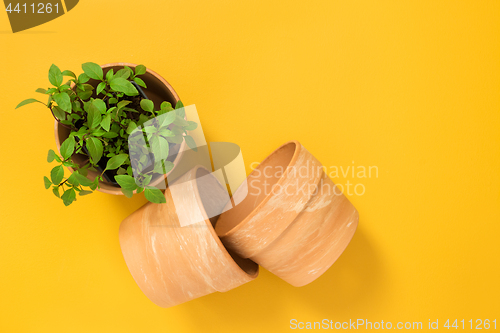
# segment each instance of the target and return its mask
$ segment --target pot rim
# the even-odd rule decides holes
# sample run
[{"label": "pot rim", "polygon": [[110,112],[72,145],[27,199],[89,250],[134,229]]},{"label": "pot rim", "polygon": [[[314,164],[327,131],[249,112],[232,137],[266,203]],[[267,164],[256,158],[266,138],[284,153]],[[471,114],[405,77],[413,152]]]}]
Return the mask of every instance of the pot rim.
[{"label": "pot rim", "polygon": [[[291,172],[289,167],[295,165],[296,162],[300,153],[303,148],[301,144],[296,140],[292,140],[283,144],[276,149],[270,154],[248,175],[246,179],[248,179],[255,173],[259,170],[260,172],[260,167],[263,165],[273,156],[280,150],[288,145],[294,144],[295,148],[292,157],[286,167],[286,171],[282,174],[280,178],[276,183],[276,185],[282,185],[286,178],[289,172]],[[261,210],[262,206],[265,206],[268,202],[274,195],[272,191],[243,219],[239,223],[229,230],[223,234],[217,235],[221,238],[229,237],[236,233],[251,219]],[[241,187],[234,192],[233,197],[240,191]],[[230,201],[225,208],[232,204]]]},{"label": "pot rim", "polygon": [[[180,145],[179,152],[173,162],[174,168],[167,173],[159,177],[154,181],[150,183],[150,186],[155,186],[164,181],[167,177],[174,169],[176,164],[182,156],[186,147],[186,143],[184,139]],[[152,75],[164,85],[172,94],[177,103],[180,99],[178,95],[171,85],[162,77],[154,71],[146,67],[146,72]],[[113,189],[103,188],[101,187],[95,190],[105,193],[116,195],[123,195],[123,192],[121,191],[121,187],[112,186],[107,182],[103,182],[99,181],[99,185],[105,184],[113,187]],[[99,66],[103,69],[114,67],[122,67],[127,66],[133,68],[139,65],[135,64],[126,62],[112,62],[114,63],[109,63]],[[55,124],[54,125],[55,136],[56,146],[58,151],[60,150],[61,142],[60,143],[58,132],[60,124],[57,120],[54,120]],[[71,167],[67,167],[72,173],[75,170]],[[71,87],[72,89],[74,86],[74,82],[72,82]],[[132,191],[135,195],[136,190]]]}]

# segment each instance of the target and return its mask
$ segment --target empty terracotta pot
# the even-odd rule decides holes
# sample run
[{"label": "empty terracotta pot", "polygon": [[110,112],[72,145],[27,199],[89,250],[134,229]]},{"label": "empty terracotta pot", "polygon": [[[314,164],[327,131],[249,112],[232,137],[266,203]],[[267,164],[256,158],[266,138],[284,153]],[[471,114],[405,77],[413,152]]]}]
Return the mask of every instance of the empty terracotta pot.
[{"label": "empty terracotta pot", "polygon": [[[204,167],[196,167],[176,181],[171,187],[181,183],[183,191],[176,191],[175,205],[170,188],[165,190],[166,204],[158,204],[148,203],[125,219],[120,226],[119,235],[120,245],[127,265],[134,279],[146,296],[157,305],[164,307],[170,307],[217,291],[224,292],[250,281],[258,275],[258,266],[250,260],[243,259],[227,251],[216,234],[213,225],[217,217],[208,218],[205,207],[213,207],[212,200],[227,197],[227,192],[217,180]],[[177,212],[196,215],[201,212],[204,220],[184,226],[180,225]],[[203,183],[198,180],[203,177]]]},{"label": "empty terracotta pot", "polygon": [[247,178],[247,189],[241,186],[233,196],[235,202],[240,202],[237,206],[222,213],[216,224],[216,231],[225,246],[241,256],[252,260],[294,286],[303,286],[313,281],[326,271],[337,259],[347,246],[354,234],[358,221],[358,212],[328,177],[319,161],[312,155],[297,141],[291,141],[281,146],[263,161]]},{"label": "empty terracotta pot", "polygon": [[[148,68],[146,73],[140,76],[148,87],[143,89],[146,94],[154,103],[156,108],[159,109],[160,105],[164,100],[174,105],[179,101],[178,95],[169,83],[157,73]],[[62,126],[58,121],[55,121],[55,137],[57,148],[60,151],[60,146],[69,135],[70,131],[67,127]],[[100,187],[99,191],[110,194],[119,195],[123,195],[120,187],[104,180],[99,182]],[[105,76],[107,71],[113,68],[115,73],[126,66],[134,69],[137,65],[129,63],[109,63],[101,66]],[[73,162],[79,165],[84,165],[89,158],[83,154],[74,154],[72,157]],[[182,156],[186,146],[184,140],[181,144],[179,152],[173,161],[175,167]],[[166,175],[162,175],[151,181],[150,186],[155,186],[164,180],[173,170],[173,169]],[[94,180],[98,173],[93,171],[88,171],[88,178]],[[91,78],[87,83],[96,88],[99,82]],[[73,173],[72,167],[67,168]],[[95,93],[92,97],[96,98]]]}]

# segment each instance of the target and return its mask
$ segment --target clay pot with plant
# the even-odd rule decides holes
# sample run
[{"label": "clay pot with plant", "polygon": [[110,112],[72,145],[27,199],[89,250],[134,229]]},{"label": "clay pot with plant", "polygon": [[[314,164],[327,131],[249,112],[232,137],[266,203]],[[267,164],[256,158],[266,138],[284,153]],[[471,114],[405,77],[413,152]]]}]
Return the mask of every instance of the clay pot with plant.
[{"label": "clay pot with plant", "polygon": [[[156,187],[174,168],[186,146],[196,149],[193,139],[187,133],[197,127],[197,123],[186,120],[183,105],[173,88],[159,75],[143,66],[124,63],[117,63],[100,66],[94,63],[89,62],[82,65],[83,73],[79,75],[67,70],[61,71],[55,64],[50,67],[48,77],[52,87],[46,89],[40,88],[35,91],[48,96],[47,103],[34,99],[28,99],[20,103],[16,108],[35,102],[41,103],[49,108],[55,120],[56,143],[59,149],[59,154],[51,149],[48,153],[47,161],[58,163],[50,172],[50,177],[44,177],[45,188],[49,189],[68,206],[79,196],[89,194],[96,190],[112,194],[123,194],[130,198],[135,193],[143,192],[148,200],[155,203],[165,203],[165,197],[161,190]],[[131,151],[129,145],[140,145],[141,141],[147,144]],[[65,177],[64,166],[72,172],[69,176]],[[68,81],[64,82],[64,77],[69,77]]]}]

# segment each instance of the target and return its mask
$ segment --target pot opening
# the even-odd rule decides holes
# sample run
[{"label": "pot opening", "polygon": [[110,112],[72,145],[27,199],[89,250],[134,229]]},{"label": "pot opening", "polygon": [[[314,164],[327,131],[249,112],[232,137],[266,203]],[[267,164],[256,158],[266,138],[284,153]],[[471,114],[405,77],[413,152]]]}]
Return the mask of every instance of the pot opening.
[{"label": "pot opening", "polygon": [[[225,235],[232,229],[245,219],[272,191],[272,187],[280,180],[286,171],[293,157],[297,147],[295,142],[291,142],[282,146],[269,156],[256,168],[251,172],[247,179],[248,194],[239,204],[224,213],[224,218],[217,222],[216,229],[218,235]],[[244,195],[244,188],[240,187],[232,197],[236,197]]]}]

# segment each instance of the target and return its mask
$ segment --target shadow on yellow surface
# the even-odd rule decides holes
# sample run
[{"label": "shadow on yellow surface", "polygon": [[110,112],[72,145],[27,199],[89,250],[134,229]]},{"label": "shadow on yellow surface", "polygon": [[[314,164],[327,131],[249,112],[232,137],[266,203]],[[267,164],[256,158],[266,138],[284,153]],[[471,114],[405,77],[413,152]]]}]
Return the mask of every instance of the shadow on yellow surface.
[{"label": "shadow on yellow surface", "polygon": [[[214,318],[223,318],[225,326],[237,328],[244,326],[250,331],[255,330],[259,319],[271,316],[277,320],[272,323],[268,323],[266,329],[284,330],[289,328],[289,320],[294,318],[299,320],[308,321],[321,320],[325,318],[333,319],[348,318],[351,313],[363,313],[384,291],[384,271],[374,246],[359,226],[356,233],[348,247],[334,265],[318,279],[306,286],[297,288],[290,285],[261,268],[260,276],[256,280],[231,291],[221,294],[212,294],[190,302],[172,308],[193,319],[190,323],[199,331],[206,330],[216,332],[214,327],[207,328],[206,323]],[[289,318],[278,315],[279,311],[289,311]],[[301,304],[301,308],[291,305],[290,298],[296,304]]]}]

